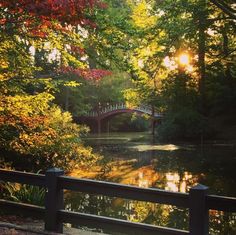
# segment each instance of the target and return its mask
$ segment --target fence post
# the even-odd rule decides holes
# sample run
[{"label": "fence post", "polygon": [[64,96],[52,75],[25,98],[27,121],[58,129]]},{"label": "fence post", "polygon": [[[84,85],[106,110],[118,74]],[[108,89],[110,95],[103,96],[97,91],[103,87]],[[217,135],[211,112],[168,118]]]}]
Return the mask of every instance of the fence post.
[{"label": "fence post", "polygon": [[63,190],[59,188],[58,181],[58,176],[64,175],[64,171],[60,169],[56,168],[53,168],[46,171],[46,183],[47,189],[45,207],[45,230],[50,231],[61,233],[63,232],[63,223],[59,223],[58,216],[58,210],[63,209]]},{"label": "fence post", "polygon": [[206,197],[208,193],[208,187],[207,187],[203,185],[199,184],[190,189],[189,199],[190,205],[189,212],[190,218],[189,227],[190,231],[190,235],[208,235],[209,233],[209,210],[206,204]]}]

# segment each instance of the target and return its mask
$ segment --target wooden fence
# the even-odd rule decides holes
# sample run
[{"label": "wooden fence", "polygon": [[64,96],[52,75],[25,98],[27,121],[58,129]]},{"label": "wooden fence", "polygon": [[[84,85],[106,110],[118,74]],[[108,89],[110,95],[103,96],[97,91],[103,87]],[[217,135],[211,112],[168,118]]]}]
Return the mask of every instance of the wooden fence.
[{"label": "wooden fence", "polygon": [[[27,204],[13,202],[0,199],[0,207],[8,210],[21,211],[33,217],[43,218],[45,222],[45,230],[63,233],[63,223],[75,223],[82,225],[104,229],[112,229],[117,232],[122,232],[126,234],[145,235],[145,234],[178,235],[183,235],[187,234],[194,235],[205,235],[209,234],[209,209],[230,212],[236,212],[236,198],[223,197],[212,195],[208,195],[208,187],[202,185],[198,185],[191,188],[189,193],[179,193],[150,188],[142,188],[114,183],[105,182],[76,178],[64,176],[64,171],[54,168],[47,171],[46,175],[42,175],[15,171],[0,170],[0,181],[18,183],[44,187],[47,192],[46,194],[45,207],[41,207]],[[171,228],[167,228],[139,223],[135,223],[123,220],[94,215],[73,212],[64,210],[63,201],[63,189],[108,196],[124,198],[134,200],[142,201],[165,204],[189,209],[189,231],[180,230]]]}]

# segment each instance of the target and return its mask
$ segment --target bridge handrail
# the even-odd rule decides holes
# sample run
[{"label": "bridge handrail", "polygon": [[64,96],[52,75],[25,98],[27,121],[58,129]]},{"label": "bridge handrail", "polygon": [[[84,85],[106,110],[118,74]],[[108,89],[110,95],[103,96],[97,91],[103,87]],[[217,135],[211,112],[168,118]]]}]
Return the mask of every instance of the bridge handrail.
[{"label": "bridge handrail", "polygon": [[[40,175],[16,171],[0,170],[0,181],[23,183],[47,188],[46,201],[45,207],[41,207],[25,204],[12,202],[4,200],[0,200],[1,207],[10,208],[27,212],[32,213],[41,218],[45,216],[45,229],[49,231],[62,232],[62,222],[68,222],[72,223],[77,222],[83,224],[96,226],[104,228],[110,227],[119,229],[123,226],[128,229],[136,231],[137,234],[152,234],[181,235],[185,234],[196,235],[205,235],[208,230],[208,224],[206,219],[209,215],[209,209],[220,210],[231,212],[236,212],[236,198],[223,197],[214,195],[207,195],[207,187],[200,185],[194,187],[190,189],[190,193],[180,193],[172,192],[151,188],[142,188],[114,183],[83,179],[65,176],[62,170],[54,168],[47,171],[45,175]],[[120,197],[134,200],[147,201],[164,204],[166,204],[189,208],[190,222],[190,232],[176,229],[164,228],[159,226],[155,226],[131,222],[98,216],[71,212],[63,210],[63,189],[103,195],[114,197]]]},{"label": "bridge handrail", "polygon": [[[118,104],[115,104],[109,105],[100,109],[99,111],[91,111],[87,113],[87,116],[92,117],[98,117],[99,115],[103,115],[103,114],[111,112],[117,110],[122,110],[126,109],[131,110],[138,111],[151,115],[153,114],[152,111],[152,107],[147,105],[140,105],[136,107],[131,108],[131,107],[126,106],[126,104],[122,103]],[[154,117],[155,116],[160,116],[161,118],[162,114],[160,113],[154,112]]]}]

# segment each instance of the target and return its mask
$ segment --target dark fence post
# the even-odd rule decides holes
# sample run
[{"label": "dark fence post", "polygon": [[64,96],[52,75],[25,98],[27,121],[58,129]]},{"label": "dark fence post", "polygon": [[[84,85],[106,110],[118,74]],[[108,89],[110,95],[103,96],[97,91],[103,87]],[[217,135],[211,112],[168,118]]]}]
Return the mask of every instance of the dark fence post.
[{"label": "dark fence post", "polygon": [[189,227],[190,231],[190,235],[208,235],[209,233],[209,212],[208,208],[206,204],[206,197],[208,193],[208,187],[204,186],[205,185],[198,184],[197,186],[193,187],[190,189],[189,200],[190,206],[189,210],[190,218],[190,225]]},{"label": "dark fence post", "polygon": [[63,223],[59,223],[58,214],[58,210],[63,209],[63,190],[59,188],[58,181],[58,176],[64,175],[64,171],[60,169],[56,168],[53,168],[46,171],[46,183],[47,189],[45,207],[45,230],[50,231],[61,233],[63,232]]}]

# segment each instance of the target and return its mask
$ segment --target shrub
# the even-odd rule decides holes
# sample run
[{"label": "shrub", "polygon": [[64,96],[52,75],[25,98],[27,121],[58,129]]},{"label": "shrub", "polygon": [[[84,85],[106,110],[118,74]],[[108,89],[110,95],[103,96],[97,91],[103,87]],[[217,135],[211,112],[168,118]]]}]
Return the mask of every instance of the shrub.
[{"label": "shrub", "polygon": [[22,185],[14,183],[4,183],[3,185],[3,189],[2,196],[4,199],[13,200],[13,201],[31,204],[42,206],[44,205],[45,195],[45,189],[37,186],[27,185]]}]

